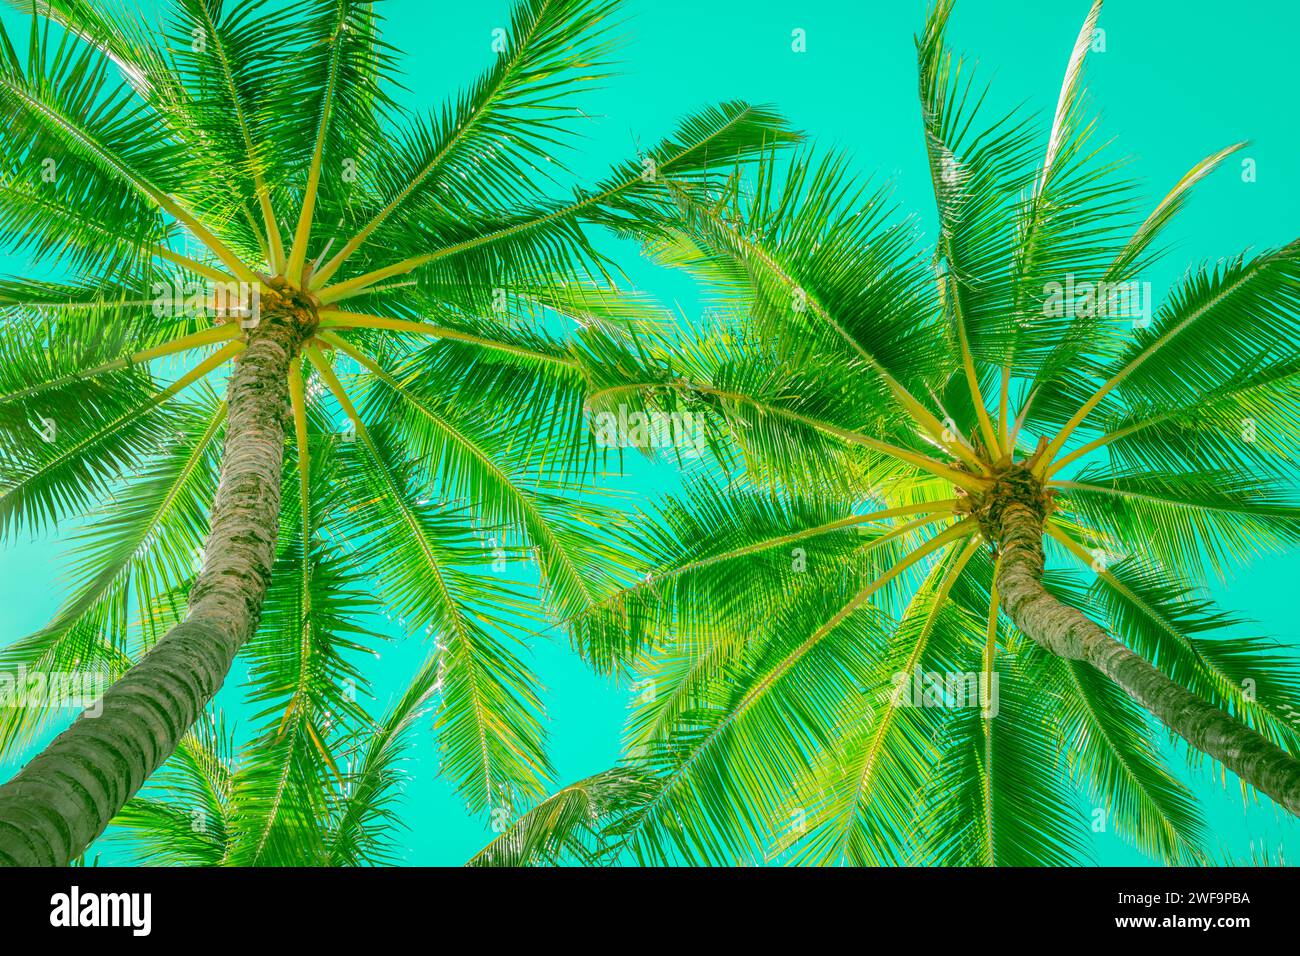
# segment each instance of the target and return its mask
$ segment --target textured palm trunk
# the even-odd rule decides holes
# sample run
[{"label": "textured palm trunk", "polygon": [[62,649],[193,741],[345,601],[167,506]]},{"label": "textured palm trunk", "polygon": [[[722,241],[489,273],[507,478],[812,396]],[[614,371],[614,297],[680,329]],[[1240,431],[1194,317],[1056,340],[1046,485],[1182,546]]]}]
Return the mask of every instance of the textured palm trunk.
[{"label": "textured palm trunk", "polygon": [[203,567],[190,595],[188,615],[106,692],[98,717],[85,713],[0,789],[0,865],[41,866],[62,865],[79,856],[158,766],[168,758],[222,684],[238,650],[257,626],[274,558],[279,520],[281,477],[288,399],[287,372],[302,332],[293,314],[263,315],[230,377],[224,454]]},{"label": "textured palm trunk", "polygon": [[1131,697],[1192,746],[1214,758],[1294,814],[1300,815],[1300,761],[1235,719],[1183,688],[1116,640],[1079,611],[1058,601],[1040,583],[1045,563],[1042,545],[1043,519],[1034,509],[1023,503],[1011,503],[1001,512],[998,587],[1002,607],[1024,633],[1051,653],[1067,659],[1087,662],[1111,679]]}]

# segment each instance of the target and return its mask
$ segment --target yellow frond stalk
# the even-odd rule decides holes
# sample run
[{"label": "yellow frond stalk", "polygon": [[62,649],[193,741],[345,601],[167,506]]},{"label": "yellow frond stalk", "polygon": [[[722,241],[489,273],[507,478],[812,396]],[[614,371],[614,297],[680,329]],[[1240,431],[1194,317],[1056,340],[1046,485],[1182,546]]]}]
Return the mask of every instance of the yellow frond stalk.
[{"label": "yellow frond stalk", "polygon": [[245,349],[245,344],[241,341],[232,341],[197,365],[183,376],[155,396],[155,403],[171,397],[193,384],[227,361],[234,358]]},{"label": "yellow frond stalk", "polygon": [[309,343],[305,349],[308,358],[355,428],[357,435],[370,445],[370,438],[357,412],[328,360],[317,346]]},{"label": "yellow frond stalk", "polygon": [[575,360],[542,352],[461,331],[419,322],[367,314],[325,309],[320,312],[321,319],[318,327],[323,329],[342,328],[360,328],[381,329],[445,339],[457,340],[516,355],[576,368],[578,364]]}]

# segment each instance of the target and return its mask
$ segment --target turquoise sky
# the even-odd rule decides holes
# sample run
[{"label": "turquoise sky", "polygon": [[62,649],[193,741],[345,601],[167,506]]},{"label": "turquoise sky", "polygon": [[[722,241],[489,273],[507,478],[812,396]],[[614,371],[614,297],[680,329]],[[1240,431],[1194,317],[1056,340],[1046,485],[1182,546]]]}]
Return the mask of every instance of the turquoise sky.
[{"label": "turquoise sky", "polygon": [[[925,0],[803,0],[630,0],[620,76],[582,103],[590,119],[587,144],[572,165],[591,176],[665,135],[682,115],[702,105],[736,97],[775,105],[820,143],[848,151],[860,171],[895,180],[900,206],[920,214],[923,227],[933,234],[933,211],[917,106],[913,38],[925,14]],[[1173,232],[1178,247],[1160,273],[1149,276],[1158,292],[1192,263],[1292,240],[1300,220],[1300,139],[1293,94],[1294,41],[1300,33],[1300,5],[1290,0],[1228,5],[1210,0],[1113,0],[1102,15],[1107,47],[1088,61],[1092,103],[1102,114],[1102,134],[1116,137],[1155,202],[1198,159],[1230,143],[1249,138],[1258,178],[1246,183],[1231,164],[1204,183]],[[1050,115],[1073,40],[1089,4],[1084,0],[1029,4],[1012,0],[958,0],[951,41],[980,60],[982,76],[993,79],[996,105],[1022,103]],[[400,48],[407,89],[398,97],[414,109],[435,109],[490,63],[492,30],[508,25],[508,0],[437,4],[422,0],[384,0],[389,40]],[[560,641],[540,641],[534,661],[547,687],[554,760],[562,782],[604,769],[616,759],[626,695],[588,674]],[[471,819],[449,785],[439,780],[428,735],[417,746],[405,802],[410,864],[460,864],[490,838],[486,818]],[[0,550],[0,644],[16,639],[45,624],[64,595],[58,536]],[[1300,859],[1300,826],[1265,804],[1245,806],[1234,782],[1225,788],[1203,771],[1190,778],[1194,791],[1203,796],[1226,859],[1246,860],[1255,848]],[[1210,584],[1216,598],[1292,648],[1298,643],[1292,583],[1300,579],[1300,554],[1289,554]],[[414,638],[385,652],[373,669],[384,701],[425,652]],[[633,265],[628,272],[648,290],[694,314],[694,290],[679,277]],[[1100,863],[1145,863],[1145,859],[1105,833],[1096,840]],[[669,472],[640,469],[622,485],[645,495],[671,488]],[[237,675],[222,693],[228,707],[238,707]],[[794,29],[806,31],[806,53],[791,51]],[[0,268],[21,273],[24,263],[0,258]]]}]

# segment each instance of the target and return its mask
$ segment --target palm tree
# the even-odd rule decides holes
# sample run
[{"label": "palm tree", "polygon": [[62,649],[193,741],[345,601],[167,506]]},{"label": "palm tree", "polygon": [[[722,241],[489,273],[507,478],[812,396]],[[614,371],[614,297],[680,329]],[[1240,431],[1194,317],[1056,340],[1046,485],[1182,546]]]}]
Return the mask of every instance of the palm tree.
[{"label": "palm tree", "polygon": [[[716,321],[645,364],[639,378],[598,370],[591,403],[693,418],[743,469],[719,454],[632,539],[650,570],[642,581],[589,612],[576,630],[583,650],[605,670],[632,673],[639,701],[627,729],[628,765],[654,775],[638,810],[620,813],[610,834],[644,861],[780,859],[804,863],[1060,864],[1086,858],[1094,830],[1116,831],[1162,861],[1205,861],[1207,835],[1193,795],[1168,768],[1155,721],[1294,815],[1300,812],[1300,678],[1293,659],[1200,593],[1207,576],[1300,541],[1294,481],[1300,359],[1300,243],[1188,271],[1152,316],[1139,280],[1192,187],[1241,147],[1232,146],[1197,164],[1146,217],[1085,113],[1082,70],[1102,6],[1094,2],[1076,42],[1047,135],[1017,112],[988,121],[967,63],[944,46],[951,2],[936,0],[917,43],[923,125],[939,219],[934,247],[922,247],[914,223],[894,218],[888,192],[854,181],[842,156],[770,158],[721,189],[673,188],[675,225],[653,251],[706,280]],[[566,833],[533,834],[519,845],[563,847]]]},{"label": "palm tree", "polygon": [[[134,865],[219,867],[245,864],[262,807],[247,798],[258,790],[256,765],[243,764],[235,735],[219,713],[204,716],[182,740],[173,757],[115,817],[104,839],[125,847]],[[337,787],[323,788],[313,816],[297,815],[260,856],[263,863],[278,866],[390,865],[401,862],[400,834],[406,827],[398,811],[409,775],[401,765],[408,757],[414,722],[428,711],[429,685],[418,679],[381,718],[364,726],[345,743],[349,764]],[[635,769],[618,767],[566,786],[532,806],[466,864],[475,867],[508,867],[573,863],[589,866],[608,865],[616,855],[618,843],[610,838],[610,828],[621,815],[639,808],[653,782]],[[494,814],[493,825],[499,830],[505,815]]]},{"label": "palm tree", "polygon": [[428,714],[434,685],[425,668],[405,694],[377,720],[363,722],[335,748],[344,756],[344,770],[335,765],[324,774],[329,787],[316,786],[311,794],[295,793],[295,807],[310,807],[313,813],[284,813],[271,839],[259,847],[265,817],[263,761],[242,761],[234,732],[226,726],[221,714],[205,715],[183,738],[174,755],[116,815],[106,838],[128,847],[135,865],[186,866],[239,866],[254,860],[268,866],[344,866],[393,864],[401,861],[399,835],[403,825],[396,808],[405,788],[406,774],[402,767],[417,719]]},{"label": "palm tree", "polygon": [[[732,102],[692,115],[668,140],[613,168],[606,180],[555,198],[567,174],[560,160],[582,118],[571,97],[606,75],[614,0],[520,0],[498,59],[467,92],[427,116],[397,105],[395,56],[370,1],[304,0],[271,12],[258,0],[172,0],[160,32],[89,0],[41,0],[22,56],[7,32],[0,35],[0,126],[5,155],[0,225],[8,249],[29,255],[47,276],[3,282],[0,533],[40,532],[71,516],[81,521],[72,595],[46,628],[3,649],[4,671],[114,679],[105,696],[0,788],[0,864],[62,864],[77,856],[183,740],[244,650],[262,725],[239,783],[243,818],[256,832],[238,842],[244,863],[284,858],[273,846],[324,800],[321,778],[350,786],[333,753],[371,722],[358,702],[366,686],[355,655],[373,648],[365,617],[381,604],[405,628],[434,636],[438,646],[411,700],[435,691],[443,768],[475,810],[547,791],[539,684],[519,655],[518,635],[540,602],[501,572],[509,557],[530,557],[550,622],[581,614],[619,579],[624,560],[598,530],[599,498],[577,499],[589,453],[581,403],[589,366],[624,350],[617,324],[641,307],[612,288],[612,264],[592,247],[585,227],[636,228],[671,180],[687,188],[711,178],[710,168],[789,136],[767,111]],[[56,709],[48,695],[0,711],[0,748],[9,755],[34,741]],[[224,401],[210,385],[227,375]]]}]

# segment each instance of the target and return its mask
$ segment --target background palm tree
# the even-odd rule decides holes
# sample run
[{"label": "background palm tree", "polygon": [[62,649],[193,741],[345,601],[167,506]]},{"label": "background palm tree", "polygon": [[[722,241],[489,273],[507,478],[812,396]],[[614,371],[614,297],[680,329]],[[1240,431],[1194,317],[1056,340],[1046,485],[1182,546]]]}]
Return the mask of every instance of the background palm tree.
[{"label": "background palm tree", "polygon": [[395,807],[405,791],[406,773],[402,767],[416,721],[430,711],[429,680],[421,673],[408,692],[377,720],[359,723],[350,737],[332,739],[332,760],[343,766],[325,770],[324,779],[305,794],[300,779],[288,812],[280,814],[269,839],[263,840],[265,782],[260,761],[243,762],[234,732],[227,728],[220,714],[204,716],[182,740],[173,756],[114,818],[106,839],[126,846],[134,865],[189,866],[241,866],[253,862],[277,866],[346,866],[401,863],[400,836],[403,826]]},{"label": "background palm tree", "polygon": [[[940,224],[935,246],[923,249],[911,222],[894,219],[887,193],[854,182],[842,157],[771,159],[721,190],[675,188],[676,229],[654,251],[706,278],[720,322],[688,343],[669,342],[638,379],[611,374],[594,383],[593,408],[638,402],[651,412],[693,414],[738,451],[743,470],[705,469],[632,538],[653,573],[585,616],[577,634],[586,654],[607,670],[630,670],[643,689],[627,730],[628,764],[654,775],[638,809],[620,813],[608,834],[644,861],[734,862],[767,855],[797,862],[1062,864],[1086,857],[1093,829],[1114,830],[1162,861],[1202,862],[1207,838],[1193,795],[1169,771],[1153,718],[1287,809],[1300,814],[1300,681],[1290,658],[1204,597],[1200,584],[1229,565],[1295,545],[1300,533],[1294,486],[1300,334],[1300,243],[1190,271],[1149,319],[1141,301],[1097,291],[1101,283],[1141,297],[1141,274],[1160,254],[1161,234],[1196,184],[1240,147],[1230,147],[1198,163],[1147,216],[1086,116],[1081,75],[1102,4],[1093,3],[1073,51],[1051,125],[1045,134],[1017,113],[987,121],[968,66],[943,43],[952,3],[938,0],[917,43],[922,118]],[[527,845],[563,845],[564,834],[531,834]],[[1074,786],[1088,794],[1092,817],[1080,813]]]},{"label": "background palm tree", "polygon": [[[204,716],[182,741],[172,759],[117,813],[103,840],[124,847],[134,865],[181,866],[246,866],[256,842],[261,807],[247,798],[259,790],[255,766],[243,765],[235,736],[218,713]],[[398,811],[410,775],[401,765],[409,759],[415,721],[428,712],[428,697],[417,692],[406,692],[384,715],[341,743],[348,765],[338,787],[322,786],[314,815],[286,815],[270,845],[255,854],[263,864],[279,866],[393,865],[403,863],[402,837],[407,827]],[[623,815],[636,812],[654,785],[652,779],[632,768],[617,767],[569,785],[526,808],[508,827],[508,814],[493,812],[492,828],[500,834],[466,863],[477,868],[575,864],[589,866],[610,865],[616,858],[621,845],[611,837],[611,828]]]},{"label": "background palm tree", "polygon": [[[337,802],[319,781],[349,793],[364,785],[333,756],[371,722],[358,702],[366,685],[355,655],[374,641],[364,627],[373,576],[391,613],[438,644],[406,699],[414,710],[435,691],[443,767],[475,809],[547,790],[538,683],[518,655],[517,620],[539,613],[537,598],[491,573],[510,556],[532,555],[547,612],[563,619],[583,612],[619,577],[624,557],[596,532],[594,499],[576,500],[587,442],[581,403],[588,366],[625,351],[611,317],[635,317],[638,305],[609,287],[610,264],[589,245],[584,226],[636,227],[669,180],[701,182],[713,166],[788,136],[768,112],[732,102],[687,118],[672,137],[613,169],[605,180],[555,199],[559,151],[578,116],[569,97],[604,76],[614,1],[522,0],[497,61],[466,93],[431,115],[411,115],[393,102],[393,55],[369,1],[305,0],[271,11],[258,1],[174,0],[161,32],[88,0],[43,0],[21,57],[10,36],[0,35],[0,125],[7,162],[0,202],[2,240],[47,270],[47,278],[5,280],[0,375],[3,482],[0,528],[7,537],[84,515],[71,597],[48,627],[3,649],[6,671],[108,673],[114,680],[97,716],[82,716],[0,790],[0,863],[60,864],[78,855],[183,739],[188,762],[211,745],[187,734],[244,648],[263,724],[246,766],[230,780],[248,837],[237,842],[242,862],[284,859],[276,840]],[[49,700],[0,711],[0,747],[9,754],[30,743],[52,715]],[[224,402],[208,383],[229,370]]]}]

